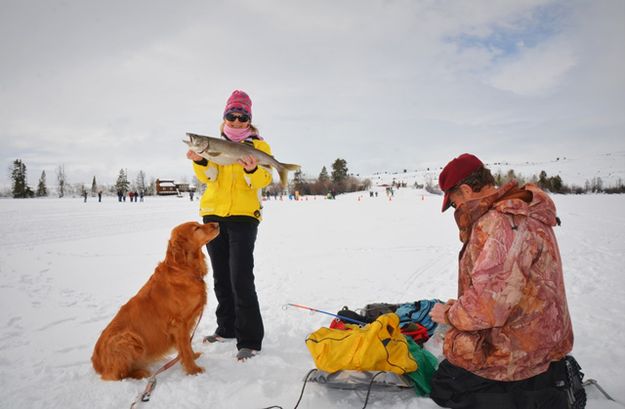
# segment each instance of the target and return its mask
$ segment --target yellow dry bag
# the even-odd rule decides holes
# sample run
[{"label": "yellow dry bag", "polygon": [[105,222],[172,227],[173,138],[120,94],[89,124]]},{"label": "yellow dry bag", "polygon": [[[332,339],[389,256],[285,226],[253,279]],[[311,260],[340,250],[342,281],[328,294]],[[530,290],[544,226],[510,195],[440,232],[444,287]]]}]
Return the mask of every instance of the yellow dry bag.
[{"label": "yellow dry bag", "polygon": [[374,322],[363,327],[350,330],[331,329],[323,327],[309,335],[306,340],[306,344],[318,369],[332,373],[340,370],[381,371],[389,371],[399,374],[403,374],[416,371],[418,365],[409,351],[408,345],[399,328],[399,318],[394,312],[379,316]]}]

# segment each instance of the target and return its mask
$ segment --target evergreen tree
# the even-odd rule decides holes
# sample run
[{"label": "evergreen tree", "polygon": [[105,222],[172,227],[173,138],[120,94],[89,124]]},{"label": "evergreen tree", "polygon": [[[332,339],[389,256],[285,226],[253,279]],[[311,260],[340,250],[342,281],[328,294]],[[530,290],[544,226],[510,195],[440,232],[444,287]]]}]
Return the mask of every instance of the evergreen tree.
[{"label": "evergreen tree", "polygon": [[563,188],[563,183],[561,177],[558,175],[549,178],[549,191],[557,193],[561,193]]},{"label": "evergreen tree", "polygon": [[321,171],[318,177],[318,181],[322,183],[325,183],[329,181],[329,176],[327,171],[326,166],[323,166]]},{"label": "evergreen tree", "polygon": [[130,184],[127,178],[127,172],[123,169],[121,169],[115,185],[117,191],[120,191],[124,193],[128,192]]},{"label": "evergreen tree", "polygon": [[501,170],[498,170],[496,174],[492,175],[494,176],[495,184],[497,186],[502,186],[504,182],[503,181],[503,176],[501,172]]},{"label": "evergreen tree", "polygon": [[60,165],[57,169],[58,194],[60,198],[64,197],[65,191],[66,182],[66,178],[64,169],[64,165]]},{"label": "evergreen tree", "polygon": [[513,169],[509,169],[508,172],[506,176],[506,183],[510,182],[512,180],[516,180],[517,178],[515,173]]},{"label": "evergreen tree", "polygon": [[331,175],[333,183],[340,183],[344,181],[347,177],[348,173],[347,162],[343,159],[337,158],[332,166],[332,171]]},{"label": "evergreen tree", "polygon": [[308,193],[301,168],[294,172],[293,187],[294,191],[298,191],[300,195],[308,194]]},{"label": "evergreen tree", "polygon": [[549,184],[546,172],[543,170],[539,173],[538,186],[542,189],[547,189],[549,188]]},{"label": "evergreen tree", "polygon": [[98,189],[97,188],[96,177],[94,176],[92,180],[91,193],[92,197],[95,197],[97,193]]},{"label": "evergreen tree", "polygon": [[46,175],[45,170],[43,170],[41,175],[39,181],[36,193],[37,198],[38,197],[44,197],[48,196],[48,193],[46,183]]},{"label": "evergreen tree", "polygon": [[317,186],[317,194],[327,194],[330,190],[330,186],[331,184],[330,179],[326,166],[323,166],[321,171],[318,177]]},{"label": "evergreen tree", "polygon": [[343,159],[338,158],[332,165],[332,171],[331,175],[332,183],[332,191],[336,194],[343,193],[347,191],[347,185],[348,173],[347,162]]},{"label": "evergreen tree", "polygon": [[34,195],[31,189],[27,185],[27,177],[26,166],[20,159],[16,159],[13,163],[13,168],[11,172],[11,178],[13,182],[12,190],[12,194],[14,198],[24,198],[31,197]]}]

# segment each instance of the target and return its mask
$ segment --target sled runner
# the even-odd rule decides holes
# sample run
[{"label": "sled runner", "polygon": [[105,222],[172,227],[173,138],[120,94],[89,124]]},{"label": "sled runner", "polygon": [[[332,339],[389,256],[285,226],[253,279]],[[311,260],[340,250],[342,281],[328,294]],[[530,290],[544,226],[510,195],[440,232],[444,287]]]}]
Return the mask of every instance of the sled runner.
[{"label": "sled runner", "polygon": [[375,371],[365,371],[345,370],[329,373],[315,368],[308,378],[309,382],[317,383],[333,389],[354,390],[370,390],[403,391],[413,389],[412,381],[404,375],[399,375],[391,372]]}]

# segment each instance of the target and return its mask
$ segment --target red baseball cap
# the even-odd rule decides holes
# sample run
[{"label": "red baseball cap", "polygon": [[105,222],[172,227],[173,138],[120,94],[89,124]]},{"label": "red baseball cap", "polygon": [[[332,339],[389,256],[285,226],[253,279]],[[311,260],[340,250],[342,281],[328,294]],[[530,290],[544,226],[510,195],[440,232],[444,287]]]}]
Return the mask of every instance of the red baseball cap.
[{"label": "red baseball cap", "polygon": [[444,196],[442,208],[442,212],[446,211],[451,204],[449,193],[457,184],[483,165],[483,163],[475,155],[464,153],[450,161],[439,175],[439,187],[444,192]]}]

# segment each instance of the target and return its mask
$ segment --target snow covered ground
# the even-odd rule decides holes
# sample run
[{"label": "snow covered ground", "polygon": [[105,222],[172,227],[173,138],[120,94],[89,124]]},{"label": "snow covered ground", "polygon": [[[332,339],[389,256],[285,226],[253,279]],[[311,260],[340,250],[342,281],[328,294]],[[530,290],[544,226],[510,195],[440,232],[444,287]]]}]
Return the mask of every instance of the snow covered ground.
[{"label": "snow covered ground", "polygon": [[[443,299],[455,297],[457,253],[460,247],[452,214],[440,214],[441,197],[410,189],[399,190],[391,202],[383,194],[376,198],[357,194],[339,196],[337,200],[267,201],[256,247],[256,279],[266,331],[263,352],[243,365],[234,361],[235,344],[202,345],[199,338],[214,331],[214,302],[211,277],[207,278],[210,300],[194,341],[194,349],[203,353],[197,362],[207,370],[199,376],[186,376],[178,365],[160,375],[157,388],[145,408],[259,408],[275,405],[292,408],[298,397],[304,375],[314,366],[303,341],[307,334],[329,323],[329,317],[283,306],[289,301],[335,312],[345,305],[355,309],[371,302],[402,302],[435,297]],[[80,199],[0,199],[0,407],[9,409],[52,408],[128,408],[146,381],[102,382],[91,367],[90,358],[95,340],[119,308],[142,286],[164,254],[170,230],[181,222],[198,219],[198,203],[184,198],[147,198],[144,203],[120,203],[108,196],[100,203],[90,197],[86,204]],[[569,305],[575,329],[575,354],[588,378],[594,378],[619,401],[625,402],[625,275],[622,268],[625,257],[625,195],[554,196],[563,224],[556,230],[563,258]],[[361,408],[363,395],[329,390],[319,385],[308,384],[300,408]],[[430,400],[407,394],[373,392],[368,408],[437,408]],[[587,408],[619,408],[592,392]]]}]

